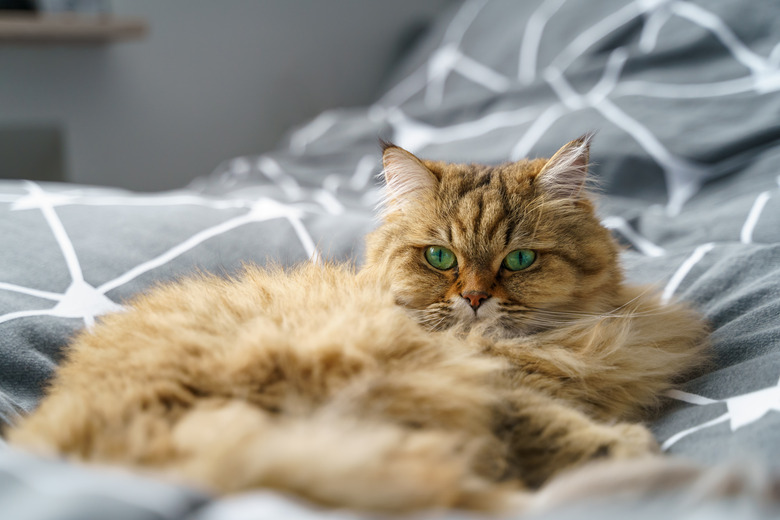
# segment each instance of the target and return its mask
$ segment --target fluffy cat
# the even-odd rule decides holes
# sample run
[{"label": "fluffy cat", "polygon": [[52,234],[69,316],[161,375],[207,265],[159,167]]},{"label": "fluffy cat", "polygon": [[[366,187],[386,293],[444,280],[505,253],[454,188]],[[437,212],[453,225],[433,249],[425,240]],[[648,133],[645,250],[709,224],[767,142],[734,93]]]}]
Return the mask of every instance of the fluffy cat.
[{"label": "fluffy cat", "polygon": [[654,453],[656,443],[639,421],[673,382],[701,363],[708,329],[696,313],[681,303],[663,304],[653,291],[624,284],[615,242],[598,221],[585,186],[590,138],[586,136],[565,145],[552,159],[525,160],[495,167],[424,161],[397,147],[386,144],[383,155],[387,188],[381,224],[367,239],[367,262],[358,274],[350,266],[305,264],[289,269],[248,267],[233,280],[204,275],[161,286],[132,300],[128,311],[106,316],[93,329],[77,335],[38,409],[8,433],[12,443],[39,453],[65,455],[73,459],[143,468],[224,493],[263,487],[291,492],[325,505],[394,512],[439,506],[501,511],[559,473],[597,458],[633,458]]}]

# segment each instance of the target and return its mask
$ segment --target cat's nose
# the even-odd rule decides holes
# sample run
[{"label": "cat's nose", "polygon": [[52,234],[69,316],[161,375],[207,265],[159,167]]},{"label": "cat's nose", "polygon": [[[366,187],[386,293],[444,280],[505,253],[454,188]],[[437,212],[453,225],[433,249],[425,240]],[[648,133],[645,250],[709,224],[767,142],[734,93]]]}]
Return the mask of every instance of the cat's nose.
[{"label": "cat's nose", "polygon": [[467,300],[474,311],[476,311],[482,303],[489,298],[490,298],[490,294],[482,291],[465,291],[461,296]]}]

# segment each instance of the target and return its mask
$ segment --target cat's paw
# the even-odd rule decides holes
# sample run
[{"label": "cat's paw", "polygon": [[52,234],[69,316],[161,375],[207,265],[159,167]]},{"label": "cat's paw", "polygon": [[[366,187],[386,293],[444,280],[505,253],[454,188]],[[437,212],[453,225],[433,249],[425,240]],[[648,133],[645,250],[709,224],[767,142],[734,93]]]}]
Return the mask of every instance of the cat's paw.
[{"label": "cat's paw", "polygon": [[650,431],[640,424],[620,423],[615,425],[605,427],[606,434],[594,451],[592,458],[602,458],[623,459],[634,458],[656,454],[660,450],[658,444]]}]

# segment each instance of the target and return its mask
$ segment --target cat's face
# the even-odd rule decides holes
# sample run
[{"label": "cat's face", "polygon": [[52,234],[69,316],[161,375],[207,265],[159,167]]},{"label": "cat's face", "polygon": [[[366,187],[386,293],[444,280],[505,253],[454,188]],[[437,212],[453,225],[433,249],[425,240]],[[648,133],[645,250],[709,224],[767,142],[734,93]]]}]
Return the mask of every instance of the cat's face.
[{"label": "cat's face", "polygon": [[589,137],[568,143],[550,160],[537,159],[491,167],[424,161],[397,147],[387,146],[383,155],[387,190],[383,224],[369,236],[366,269],[388,281],[398,303],[408,308],[423,325],[437,330],[455,327],[466,330],[476,327],[498,336],[515,336],[537,332],[585,313],[604,313],[622,278],[616,263],[617,249],[607,230],[601,226],[583,188],[587,166]]}]

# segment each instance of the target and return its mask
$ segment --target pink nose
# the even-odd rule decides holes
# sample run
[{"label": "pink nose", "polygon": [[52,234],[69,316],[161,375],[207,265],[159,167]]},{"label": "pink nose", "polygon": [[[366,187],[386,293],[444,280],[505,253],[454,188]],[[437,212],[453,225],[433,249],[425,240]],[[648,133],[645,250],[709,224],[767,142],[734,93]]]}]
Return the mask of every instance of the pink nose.
[{"label": "pink nose", "polygon": [[463,293],[462,292],[462,297],[468,300],[470,305],[475,312],[484,301],[491,297],[488,293],[481,291],[468,291]]}]

